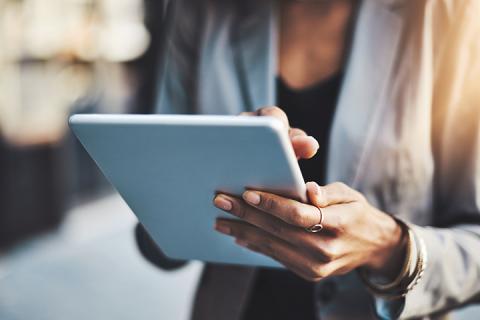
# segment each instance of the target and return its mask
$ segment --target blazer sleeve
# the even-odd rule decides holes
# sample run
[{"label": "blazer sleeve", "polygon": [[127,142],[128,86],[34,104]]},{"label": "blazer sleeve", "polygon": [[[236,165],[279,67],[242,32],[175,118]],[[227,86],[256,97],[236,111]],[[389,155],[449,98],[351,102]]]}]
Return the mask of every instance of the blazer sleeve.
[{"label": "blazer sleeve", "polygon": [[[398,318],[405,319],[446,312],[472,302],[480,301],[480,58],[480,24],[478,19],[480,1],[454,1],[458,11],[450,16],[455,18],[448,29],[434,39],[439,43],[434,61],[434,73],[432,111],[432,140],[435,165],[434,180],[435,188],[433,197],[434,207],[434,224],[428,227],[413,226],[414,231],[425,243],[428,259],[428,264],[422,279],[406,297],[400,301],[377,301],[377,311],[384,318]],[[454,6],[454,2],[443,0],[444,4]]]},{"label": "blazer sleeve", "polygon": [[142,225],[138,223],[135,229],[135,234],[137,245],[140,251],[145,258],[150,262],[156,266],[162,269],[167,270],[174,270],[184,266],[188,262],[186,261],[176,260],[168,258],[156,244]]}]

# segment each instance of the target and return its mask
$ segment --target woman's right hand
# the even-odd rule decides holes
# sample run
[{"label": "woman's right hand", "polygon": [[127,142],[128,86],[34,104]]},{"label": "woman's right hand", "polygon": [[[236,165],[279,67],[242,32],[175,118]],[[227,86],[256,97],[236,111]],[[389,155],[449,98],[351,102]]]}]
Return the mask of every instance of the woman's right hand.
[{"label": "woman's right hand", "polygon": [[306,134],[303,130],[296,128],[292,128],[290,127],[287,115],[280,108],[273,106],[258,109],[256,112],[244,112],[239,115],[244,116],[270,116],[274,117],[278,119],[284,124],[285,128],[288,132],[292,146],[296,155],[297,159],[309,159],[313,157],[317,152],[319,148],[319,144],[315,138]]}]

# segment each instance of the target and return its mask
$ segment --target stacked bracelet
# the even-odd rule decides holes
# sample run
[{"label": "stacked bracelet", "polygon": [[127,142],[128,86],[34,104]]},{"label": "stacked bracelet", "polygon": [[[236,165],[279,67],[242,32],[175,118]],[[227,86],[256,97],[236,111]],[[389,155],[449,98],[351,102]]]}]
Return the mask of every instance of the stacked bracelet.
[{"label": "stacked bracelet", "polygon": [[423,240],[417,236],[409,226],[402,221],[397,220],[403,231],[407,236],[406,258],[399,274],[392,282],[385,284],[374,283],[366,270],[361,268],[359,271],[360,277],[366,286],[374,295],[387,299],[397,299],[403,297],[416,286],[422,277],[427,264],[427,253]]}]

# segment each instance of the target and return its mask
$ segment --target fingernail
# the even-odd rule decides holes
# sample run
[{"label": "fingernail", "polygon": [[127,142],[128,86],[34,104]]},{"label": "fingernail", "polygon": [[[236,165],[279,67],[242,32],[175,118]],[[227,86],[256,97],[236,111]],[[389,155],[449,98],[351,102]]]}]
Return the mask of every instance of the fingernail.
[{"label": "fingernail", "polygon": [[232,210],[233,205],[231,201],[226,197],[222,195],[217,195],[214,200],[214,204],[216,207],[226,211],[228,211]]},{"label": "fingernail", "polygon": [[319,144],[316,138],[312,136],[307,136],[307,138],[308,138],[315,144],[317,149],[319,148]]},{"label": "fingernail", "polygon": [[246,247],[248,247],[248,243],[240,239],[236,239],[235,242],[238,245],[242,247],[248,248]]},{"label": "fingernail", "polygon": [[231,228],[227,226],[217,222],[215,226],[215,229],[219,232],[227,235],[231,234]]},{"label": "fingernail", "polygon": [[244,200],[251,204],[256,205],[260,204],[261,198],[259,194],[255,192],[250,191],[246,191],[243,195]]}]

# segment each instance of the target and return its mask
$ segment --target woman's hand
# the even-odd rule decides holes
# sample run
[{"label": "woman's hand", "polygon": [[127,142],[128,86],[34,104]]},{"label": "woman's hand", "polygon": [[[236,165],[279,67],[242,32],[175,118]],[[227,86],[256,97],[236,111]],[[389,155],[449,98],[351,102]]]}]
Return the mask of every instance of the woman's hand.
[{"label": "woman's hand", "polygon": [[[306,184],[311,204],[306,204],[264,192],[250,190],[245,192],[241,199],[222,194],[217,195],[214,200],[214,205],[242,220],[217,219],[216,230],[224,234],[234,237],[237,244],[271,257],[302,277],[308,280],[315,281],[334,275],[344,274],[359,267],[364,267],[383,276],[393,278],[399,273],[405,258],[406,241],[400,226],[392,217],[372,207],[360,193],[341,183],[336,183],[321,187],[311,182]],[[318,207],[323,211],[323,230],[318,233],[309,233],[304,229],[319,223],[320,213]]]},{"label": "woman's hand", "polygon": [[259,109],[255,112],[244,112],[239,115],[244,116],[269,116],[274,117],[278,119],[284,124],[285,128],[288,132],[292,146],[297,157],[297,159],[309,159],[313,157],[319,149],[319,145],[317,141],[314,137],[307,135],[303,130],[296,128],[291,128],[287,117],[285,113],[278,107],[273,106]]}]

